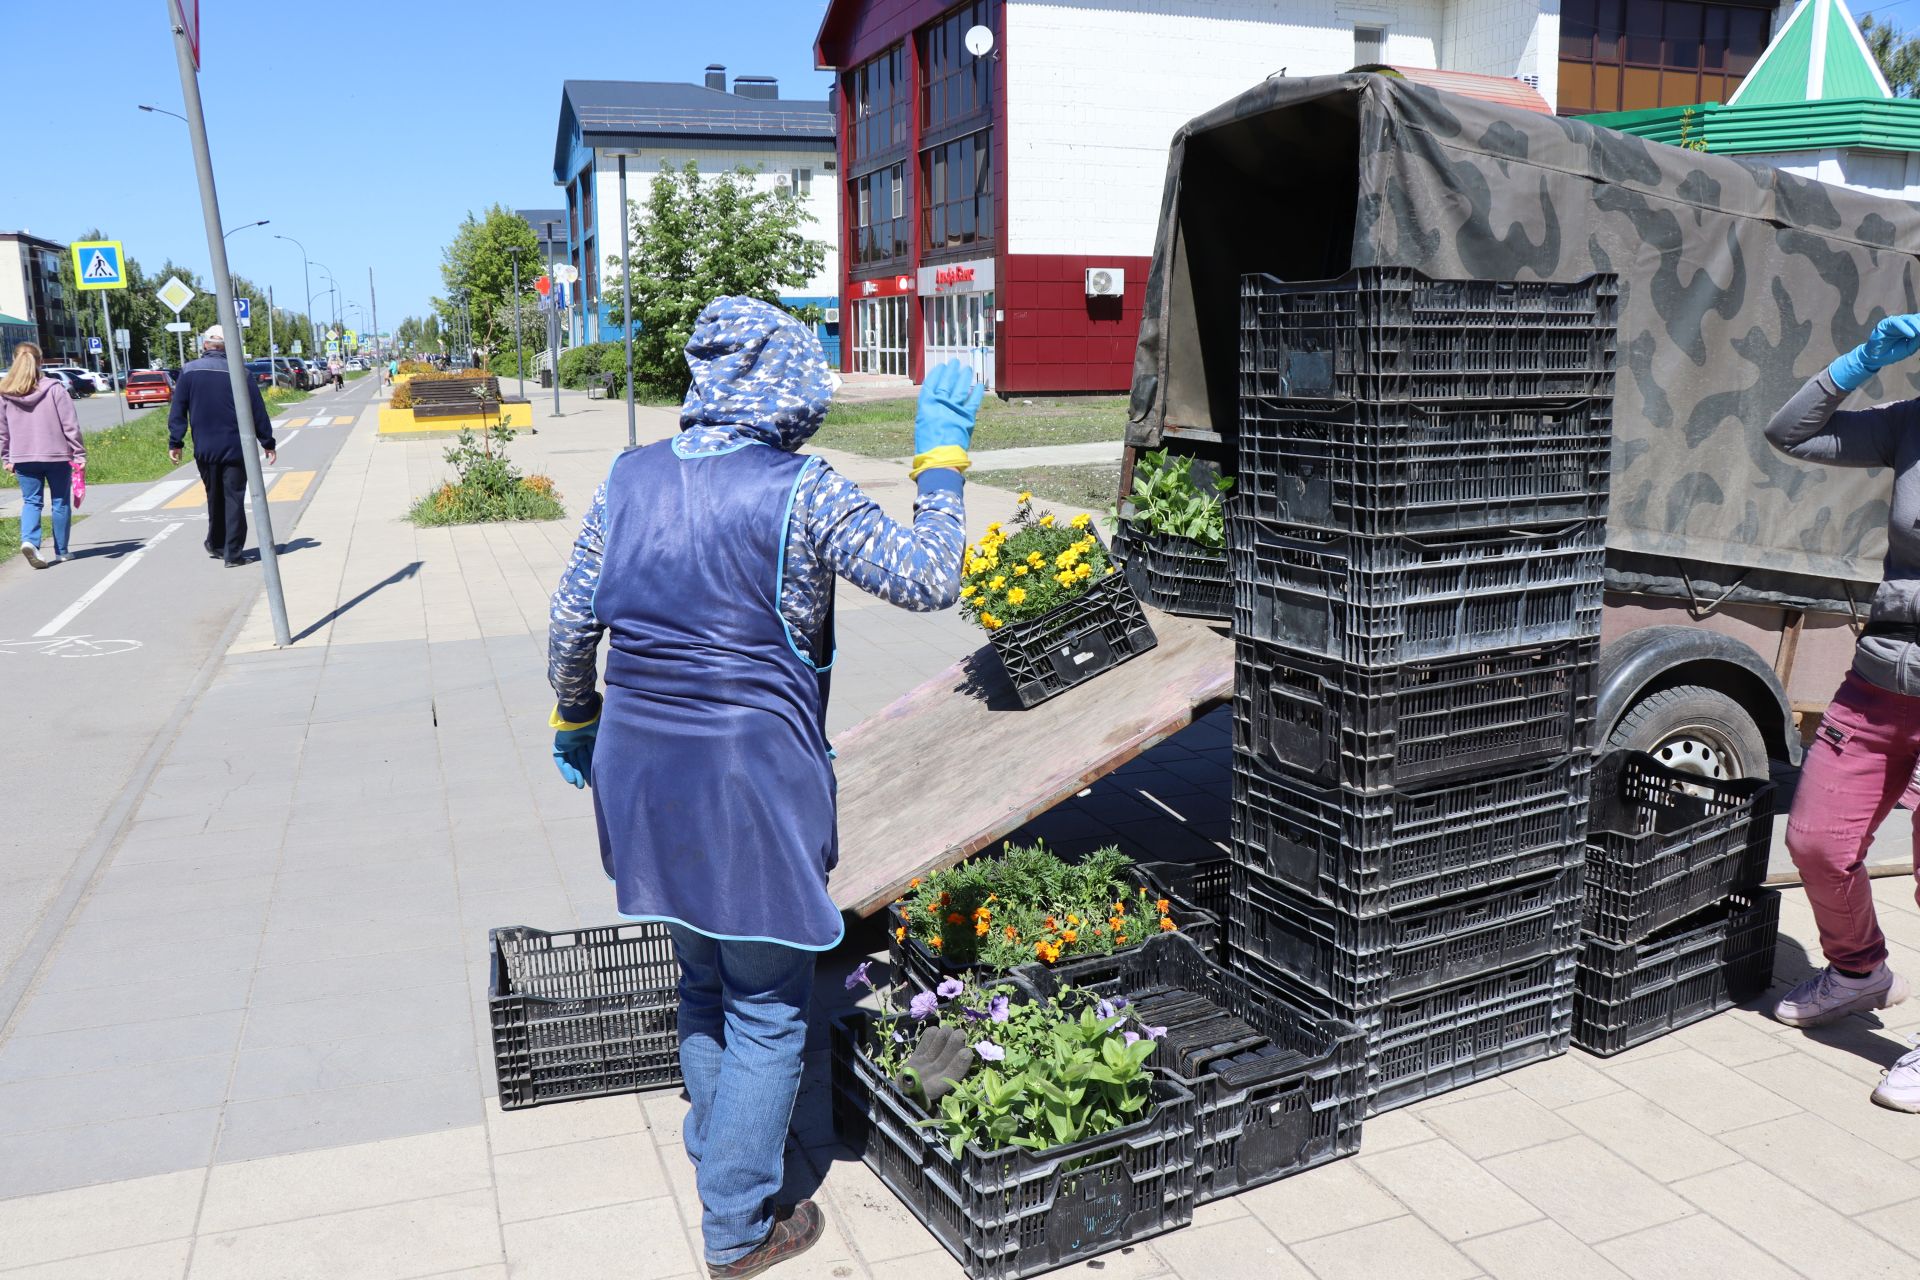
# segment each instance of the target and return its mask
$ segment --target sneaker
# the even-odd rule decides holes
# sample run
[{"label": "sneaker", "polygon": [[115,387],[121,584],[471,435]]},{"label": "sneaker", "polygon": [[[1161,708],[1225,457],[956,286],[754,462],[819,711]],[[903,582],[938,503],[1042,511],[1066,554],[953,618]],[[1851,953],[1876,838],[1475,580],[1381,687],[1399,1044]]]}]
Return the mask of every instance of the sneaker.
[{"label": "sneaker", "polygon": [[37,545],[31,543],[23,542],[20,547],[20,553],[34,569],[44,569],[52,562],[41,550]]},{"label": "sneaker", "polygon": [[1911,1113],[1920,1113],[1920,1034],[1909,1039],[1916,1047],[1898,1060],[1887,1072],[1881,1084],[1876,1087],[1871,1096],[1873,1103],[1886,1108]]},{"label": "sneaker", "polygon": [[[1884,1009],[1905,1001],[1910,993],[1908,983],[1883,962],[1864,978],[1849,978],[1829,965],[1797,986],[1776,1004],[1775,1017],[1784,1024],[1800,1027],[1814,1027],[1830,1023],[1855,1012]],[[1916,1084],[1920,1086],[1920,1070],[1915,1070]]]},{"label": "sneaker", "polygon": [[741,1258],[727,1264],[709,1264],[708,1272],[712,1280],[745,1280],[805,1251],[818,1240],[824,1230],[824,1220],[820,1210],[811,1200],[802,1200],[790,1209],[782,1211],[765,1241]]}]

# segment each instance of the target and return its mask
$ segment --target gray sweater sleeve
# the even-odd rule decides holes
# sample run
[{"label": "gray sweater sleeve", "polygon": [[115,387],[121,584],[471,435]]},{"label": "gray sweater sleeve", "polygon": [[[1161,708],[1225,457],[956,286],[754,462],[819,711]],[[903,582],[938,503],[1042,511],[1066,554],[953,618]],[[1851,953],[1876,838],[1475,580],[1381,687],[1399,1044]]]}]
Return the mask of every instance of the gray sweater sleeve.
[{"label": "gray sweater sleeve", "polygon": [[1839,390],[1825,370],[1807,382],[1774,416],[1765,429],[1766,438],[1775,447],[1795,459],[1838,466],[1875,467],[1894,465],[1897,437],[1911,425],[1919,402],[1905,401],[1861,410],[1836,412],[1849,393]]}]

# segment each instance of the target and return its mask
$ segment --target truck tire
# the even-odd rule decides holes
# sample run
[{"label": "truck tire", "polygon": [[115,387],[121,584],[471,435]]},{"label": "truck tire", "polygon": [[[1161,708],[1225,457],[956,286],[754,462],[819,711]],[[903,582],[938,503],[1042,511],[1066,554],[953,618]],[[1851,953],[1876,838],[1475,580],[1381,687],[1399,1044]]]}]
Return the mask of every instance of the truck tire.
[{"label": "truck tire", "polygon": [[1649,693],[1621,716],[1604,743],[1607,750],[1624,749],[1646,751],[1671,769],[1717,779],[1765,778],[1769,775],[1768,752],[1760,730],[1746,710],[1732,698],[1716,689],[1695,685],[1681,685]]}]

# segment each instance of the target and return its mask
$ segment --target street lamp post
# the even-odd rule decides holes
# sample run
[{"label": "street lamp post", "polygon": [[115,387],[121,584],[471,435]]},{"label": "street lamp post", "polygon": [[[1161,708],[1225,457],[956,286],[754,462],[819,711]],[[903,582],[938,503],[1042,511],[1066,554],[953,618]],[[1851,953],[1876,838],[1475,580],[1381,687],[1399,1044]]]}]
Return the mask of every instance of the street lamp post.
[{"label": "street lamp post", "polygon": [[[271,219],[262,219],[241,224],[223,233],[223,242],[239,231],[255,227],[269,225]],[[270,365],[270,375],[269,386],[273,386],[272,375],[272,329],[271,302],[269,298],[269,350],[268,357]],[[244,360],[245,354],[245,337],[243,333],[240,337],[240,348]]]},{"label": "street lamp post", "polygon": [[514,310],[514,324],[516,344],[516,368],[518,376],[518,393],[521,399],[525,400],[524,373],[524,352],[521,334],[520,310],[521,294],[519,279],[519,268],[520,254],[525,251],[525,246],[510,246],[508,250],[512,258],[513,268]]}]

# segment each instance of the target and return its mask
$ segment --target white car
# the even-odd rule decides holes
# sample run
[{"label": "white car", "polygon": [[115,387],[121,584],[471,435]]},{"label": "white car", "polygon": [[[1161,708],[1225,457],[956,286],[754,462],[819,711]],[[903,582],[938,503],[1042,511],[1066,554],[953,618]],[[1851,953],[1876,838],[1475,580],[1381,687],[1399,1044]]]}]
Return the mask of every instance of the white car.
[{"label": "white car", "polygon": [[60,372],[76,375],[84,379],[98,392],[109,392],[113,387],[107,376],[78,366],[66,366],[48,366]]}]

